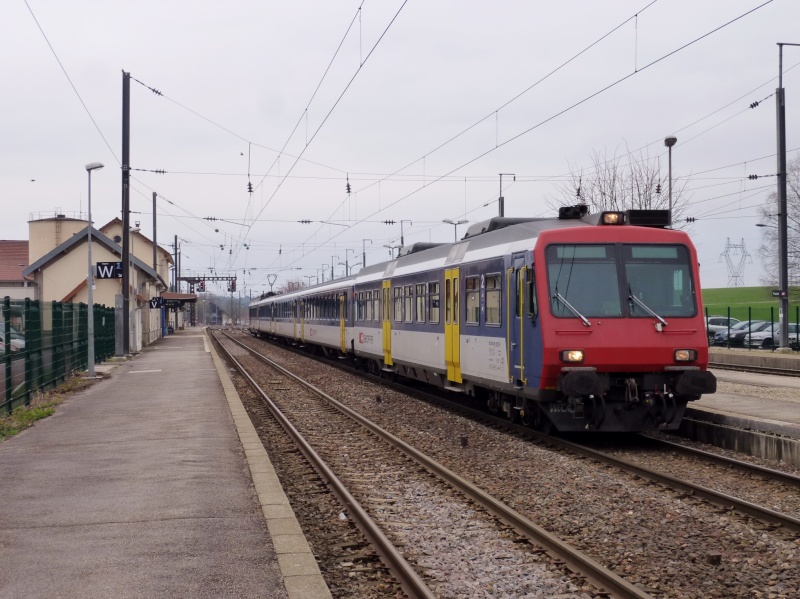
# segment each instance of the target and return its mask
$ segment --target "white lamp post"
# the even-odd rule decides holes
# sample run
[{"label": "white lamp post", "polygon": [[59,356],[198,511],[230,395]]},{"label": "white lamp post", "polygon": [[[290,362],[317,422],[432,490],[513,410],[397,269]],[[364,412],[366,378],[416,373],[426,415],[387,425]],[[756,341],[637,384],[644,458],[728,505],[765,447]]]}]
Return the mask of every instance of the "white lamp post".
[{"label": "white lamp post", "polygon": [[91,177],[92,171],[101,169],[105,166],[99,162],[93,162],[85,166],[88,174],[88,273],[87,277],[88,303],[88,352],[87,356],[88,368],[88,377],[95,377],[95,352],[94,329],[93,294],[94,278],[94,267],[92,261],[92,223],[91,200]]}]

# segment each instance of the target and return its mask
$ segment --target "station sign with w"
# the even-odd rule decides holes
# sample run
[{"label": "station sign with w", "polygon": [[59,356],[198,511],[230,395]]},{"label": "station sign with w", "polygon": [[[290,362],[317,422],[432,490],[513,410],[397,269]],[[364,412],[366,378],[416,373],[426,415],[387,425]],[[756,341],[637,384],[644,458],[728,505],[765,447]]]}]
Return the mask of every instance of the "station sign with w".
[{"label": "station sign with w", "polygon": [[107,279],[122,278],[123,271],[122,270],[122,262],[96,262],[96,279]]}]

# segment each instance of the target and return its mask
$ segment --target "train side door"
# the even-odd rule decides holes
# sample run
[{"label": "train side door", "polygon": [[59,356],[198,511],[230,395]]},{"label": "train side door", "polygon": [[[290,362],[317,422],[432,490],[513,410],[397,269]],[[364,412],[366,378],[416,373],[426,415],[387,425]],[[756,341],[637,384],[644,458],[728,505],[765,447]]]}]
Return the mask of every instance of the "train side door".
[{"label": "train side door", "polygon": [[391,281],[385,279],[382,283],[383,306],[382,319],[382,341],[384,356],[384,363],[387,367],[393,365],[391,350],[391,311],[392,307],[391,298]]},{"label": "train side door", "polygon": [[524,333],[523,329],[525,321],[525,298],[527,287],[528,268],[525,263],[525,257],[524,253],[512,255],[512,266],[507,273],[507,292],[508,302],[507,313],[509,366],[510,370],[509,381],[521,384],[525,384],[524,361]]},{"label": "train side door", "polygon": [[342,292],[339,296],[339,309],[340,331],[340,341],[341,351],[346,353],[347,349],[346,344],[346,336],[345,332],[346,326],[346,294]]},{"label": "train side door", "polygon": [[460,363],[460,327],[459,316],[460,312],[459,289],[459,268],[445,269],[445,357],[448,373],[448,380],[457,383],[462,383],[462,377]]}]

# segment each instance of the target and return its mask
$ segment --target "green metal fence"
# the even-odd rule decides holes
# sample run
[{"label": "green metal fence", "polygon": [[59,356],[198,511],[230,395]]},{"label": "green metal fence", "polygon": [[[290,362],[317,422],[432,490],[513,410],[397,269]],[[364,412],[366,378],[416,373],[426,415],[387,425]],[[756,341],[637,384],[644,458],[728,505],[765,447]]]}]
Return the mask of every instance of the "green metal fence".
[{"label": "green metal fence", "polygon": [[[0,414],[9,413],[17,406],[28,405],[34,393],[57,385],[73,372],[87,369],[88,343],[88,307],[84,304],[33,301],[29,299],[12,301],[6,296],[0,305],[0,359],[2,363],[3,383],[0,387]],[[115,344],[114,309],[94,305],[95,339],[95,362],[101,362],[114,354]]]},{"label": "green metal fence", "polygon": [[[737,306],[735,310],[736,319],[732,316],[733,311],[730,306],[719,316],[723,316],[728,320],[727,328],[715,332],[708,328],[709,319],[716,317],[709,315],[709,309],[705,308],[705,316],[707,325],[709,345],[713,346],[734,347],[742,347],[748,349],[764,349],[775,350],[780,344],[779,334],[775,328],[779,325],[779,316],[775,307],[770,306],[768,317],[763,307],[759,307],[757,312],[759,317],[755,317],[753,308]],[[796,306],[787,315],[789,326],[789,347],[796,351],[800,351],[800,306]],[[738,335],[735,326],[737,322],[755,323],[753,327],[745,327],[743,333]],[[764,335],[757,335],[754,342],[754,333],[760,333],[765,330],[769,331]]]}]

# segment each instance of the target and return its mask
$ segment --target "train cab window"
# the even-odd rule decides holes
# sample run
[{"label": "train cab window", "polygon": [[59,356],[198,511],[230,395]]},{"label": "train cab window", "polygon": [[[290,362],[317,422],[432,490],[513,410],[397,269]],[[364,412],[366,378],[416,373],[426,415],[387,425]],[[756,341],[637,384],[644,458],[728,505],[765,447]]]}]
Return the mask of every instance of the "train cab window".
[{"label": "train cab window", "polygon": [[499,326],[501,323],[501,308],[502,304],[501,287],[501,278],[499,274],[491,275],[485,277],[486,312],[485,317],[487,325]]},{"label": "train cab window", "polygon": [[429,322],[433,324],[438,324],[440,321],[440,284],[437,282],[430,282],[428,285]]},{"label": "train cab window", "polygon": [[547,247],[546,255],[550,304],[550,308],[554,316],[563,318],[596,317],[622,317],[622,309],[616,247],[611,244],[554,244]]},{"label": "train cab window", "polygon": [[373,306],[372,291],[366,291],[365,294],[365,307],[364,318],[361,320],[372,321],[373,319]]},{"label": "train cab window", "polygon": [[416,323],[424,323],[426,319],[425,309],[426,299],[426,284],[416,284]]},{"label": "train cab window", "polygon": [[466,315],[465,322],[469,325],[476,325],[480,324],[480,281],[478,276],[466,277],[465,282],[466,308]]},{"label": "train cab window", "polygon": [[413,285],[406,285],[404,288],[404,306],[405,322],[410,324],[413,320]]},{"label": "train cab window", "polygon": [[374,321],[381,321],[380,294],[380,289],[375,289],[373,293],[373,303],[374,301],[373,310],[373,317]]},{"label": "train cab window", "polygon": [[632,317],[652,317],[643,306],[663,317],[689,317],[697,314],[696,295],[693,285],[689,253],[684,245],[623,245],[622,250],[626,282],[626,297],[635,296],[638,301],[628,300],[628,309]]},{"label": "train cab window", "polygon": [[401,286],[399,286],[394,288],[394,322],[402,322],[402,316],[403,307],[402,292],[403,290]]}]

